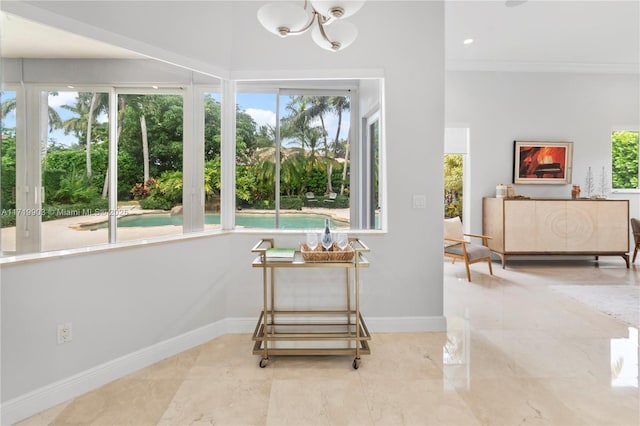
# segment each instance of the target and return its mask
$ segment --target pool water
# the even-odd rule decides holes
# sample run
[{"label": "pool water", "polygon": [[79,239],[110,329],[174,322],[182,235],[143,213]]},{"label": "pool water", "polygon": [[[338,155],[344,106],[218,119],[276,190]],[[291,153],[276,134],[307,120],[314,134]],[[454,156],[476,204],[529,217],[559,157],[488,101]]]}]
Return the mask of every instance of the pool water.
[{"label": "pool water", "polygon": [[[125,216],[118,219],[118,227],[142,227],[155,226],[182,225],[182,216],[171,216],[168,214],[148,214]],[[320,229],[324,227],[325,220],[328,216],[317,214],[282,214],[280,217],[280,229]],[[236,225],[244,227],[260,228],[275,229],[275,215],[271,214],[250,214],[236,213]],[[220,224],[220,214],[215,214],[209,213],[205,215],[205,224]],[[109,227],[107,222],[103,222],[83,227],[86,229],[100,229]],[[330,227],[335,228],[349,226],[346,223],[330,219]]]}]

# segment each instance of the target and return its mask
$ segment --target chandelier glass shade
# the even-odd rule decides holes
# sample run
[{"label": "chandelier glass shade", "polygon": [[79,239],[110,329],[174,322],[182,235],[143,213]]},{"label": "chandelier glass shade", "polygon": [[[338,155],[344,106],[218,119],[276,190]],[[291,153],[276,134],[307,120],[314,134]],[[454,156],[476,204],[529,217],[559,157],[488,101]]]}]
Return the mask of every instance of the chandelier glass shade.
[{"label": "chandelier glass shade", "polygon": [[305,0],[296,2],[292,1],[269,3],[259,9],[257,15],[259,21],[269,32],[283,37],[306,33],[310,28],[314,42],[324,49],[335,52],[345,48],[355,41],[358,33],[356,26],[343,19],[356,13],[363,5],[366,0]]}]

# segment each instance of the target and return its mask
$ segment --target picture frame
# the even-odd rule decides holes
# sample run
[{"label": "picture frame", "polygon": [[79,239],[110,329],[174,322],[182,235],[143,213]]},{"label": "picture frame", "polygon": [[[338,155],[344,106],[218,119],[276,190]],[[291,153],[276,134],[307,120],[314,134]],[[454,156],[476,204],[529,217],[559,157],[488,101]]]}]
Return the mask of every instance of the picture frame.
[{"label": "picture frame", "polygon": [[571,184],[573,142],[554,142],[532,141],[514,141],[514,161],[513,184]]}]

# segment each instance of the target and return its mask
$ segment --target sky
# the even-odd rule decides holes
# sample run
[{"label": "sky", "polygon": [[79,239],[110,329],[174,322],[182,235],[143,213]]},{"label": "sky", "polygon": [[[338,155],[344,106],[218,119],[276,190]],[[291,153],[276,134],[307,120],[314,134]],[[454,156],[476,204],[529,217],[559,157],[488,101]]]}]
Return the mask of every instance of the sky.
[{"label": "sky", "polygon": [[[240,108],[252,117],[256,123],[257,127],[268,125],[275,127],[276,119],[276,94],[270,93],[237,93],[236,101]],[[64,105],[74,105],[77,91],[59,91],[56,96],[49,95],[49,105],[57,111],[63,121],[75,116],[72,112],[60,107]],[[48,138],[55,140],[57,144],[72,145],[78,142],[74,134],[65,135],[63,130],[57,129],[49,133]],[[332,114],[326,117],[325,124],[329,138],[333,141],[337,128],[337,116]],[[343,114],[340,138],[347,139],[350,119],[349,114]],[[15,111],[12,111],[4,120],[3,125],[8,128],[15,128]],[[280,102],[280,116],[286,115],[285,108],[289,100],[289,96],[282,96]],[[15,92],[5,90],[2,95],[2,101],[15,97]],[[104,123],[108,121],[105,113],[97,117],[98,122]],[[220,101],[220,94],[211,94],[215,100]],[[317,119],[316,125],[321,125]]]}]

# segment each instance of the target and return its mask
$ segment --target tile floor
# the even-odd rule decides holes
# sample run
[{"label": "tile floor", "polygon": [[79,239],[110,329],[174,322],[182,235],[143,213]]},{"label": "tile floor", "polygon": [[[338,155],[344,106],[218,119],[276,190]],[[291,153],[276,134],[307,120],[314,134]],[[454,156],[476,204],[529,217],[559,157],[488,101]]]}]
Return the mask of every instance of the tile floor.
[{"label": "tile floor", "polygon": [[[257,368],[258,357],[251,355],[250,335],[226,335],[156,364],[23,421],[19,425],[181,425],[204,424],[227,425],[619,425],[640,425],[640,395],[638,387],[638,341],[630,338],[636,329],[548,289],[549,284],[626,284],[640,287],[640,266],[625,269],[622,259],[604,258],[598,264],[588,260],[566,261],[510,261],[505,271],[495,262],[493,278],[486,274],[486,265],[472,265],[472,283],[467,283],[463,265],[445,262],[445,312],[448,322],[448,333],[374,333],[371,343],[372,355],[364,356],[361,368],[353,371],[348,357],[274,357],[267,368]],[[621,361],[628,369],[625,386],[612,379],[612,366],[619,355],[613,353],[613,340],[627,349]]]}]

